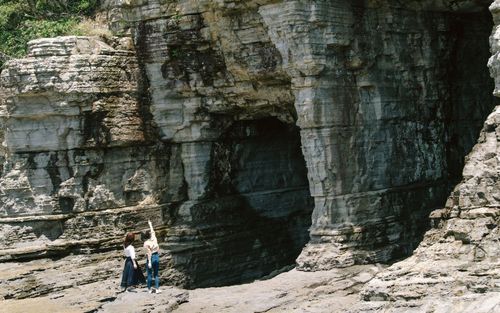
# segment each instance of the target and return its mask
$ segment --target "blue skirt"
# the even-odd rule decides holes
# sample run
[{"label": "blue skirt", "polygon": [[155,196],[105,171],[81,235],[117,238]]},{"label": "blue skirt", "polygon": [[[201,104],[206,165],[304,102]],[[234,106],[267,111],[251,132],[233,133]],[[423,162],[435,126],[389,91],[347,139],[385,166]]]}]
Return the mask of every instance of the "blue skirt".
[{"label": "blue skirt", "polygon": [[135,286],[139,284],[144,284],[145,282],[145,278],[141,268],[137,265],[137,269],[134,269],[133,262],[131,258],[127,257],[125,261],[124,267],[122,275],[121,286],[122,288],[126,288],[131,286]]}]

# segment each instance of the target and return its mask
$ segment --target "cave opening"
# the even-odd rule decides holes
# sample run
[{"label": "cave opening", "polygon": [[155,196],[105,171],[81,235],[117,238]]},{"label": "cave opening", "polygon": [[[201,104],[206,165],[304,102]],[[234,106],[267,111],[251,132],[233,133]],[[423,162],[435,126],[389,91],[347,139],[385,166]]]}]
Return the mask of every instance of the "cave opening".
[{"label": "cave opening", "polygon": [[[429,36],[430,44],[425,43],[425,32],[422,36],[422,46],[426,47],[429,55],[435,54],[437,61],[434,68],[424,69],[420,74],[417,60],[409,69],[418,78],[415,90],[411,90],[403,99],[414,98],[407,102],[415,104],[415,122],[419,124],[413,145],[417,148],[412,156],[403,154],[403,161],[397,161],[392,165],[405,166],[411,165],[415,171],[423,171],[420,176],[416,175],[408,191],[403,190],[394,204],[403,206],[395,211],[401,222],[396,248],[392,250],[388,261],[392,262],[410,255],[422,240],[425,232],[431,227],[429,216],[431,211],[445,207],[445,203],[453,189],[462,179],[462,172],[466,157],[478,140],[479,134],[485,120],[499,101],[492,93],[495,85],[487,67],[490,55],[489,38],[493,24],[487,2],[467,10],[431,12],[423,14],[423,20],[434,20],[429,25],[435,32]],[[372,245],[375,250],[385,244],[382,240]],[[419,184],[435,184],[431,187],[418,189]],[[410,114],[406,118],[412,119],[414,115]],[[413,161],[408,161],[408,157],[413,157]],[[441,23],[447,26],[437,26]],[[424,155],[430,152],[434,155]]]},{"label": "cave opening", "polygon": [[[421,175],[415,175],[408,191],[403,190],[394,202],[397,219],[401,220],[397,242],[387,261],[392,262],[410,255],[422,240],[425,232],[431,227],[429,216],[431,211],[445,207],[445,203],[453,189],[462,179],[462,172],[466,157],[478,140],[479,134],[485,120],[499,101],[493,95],[494,83],[487,66],[490,55],[489,38],[493,24],[487,3],[469,10],[450,12],[429,12],[423,19],[432,19],[436,24],[429,23],[429,27],[435,27],[434,34],[429,35],[428,54],[436,53],[437,61],[434,68],[424,69],[420,74],[418,66],[410,68],[419,79],[415,89],[402,99],[413,97],[409,102],[414,104],[416,109],[415,121],[419,126],[414,141],[410,144],[416,147],[414,155],[404,155],[403,161],[397,161],[392,165],[405,166],[411,165],[415,171],[422,171]],[[382,240],[369,245],[375,250],[387,243]],[[445,27],[438,27],[436,21],[441,18]],[[421,46],[427,46],[423,38]],[[433,187],[417,187],[428,184]],[[413,118],[412,113],[405,118]],[[408,157],[414,158],[408,162]],[[368,261],[378,261],[369,258]]]},{"label": "cave opening", "polygon": [[[242,283],[266,276],[294,266],[296,258],[309,239],[309,227],[311,223],[311,213],[314,205],[310,194],[305,163],[301,148],[300,136],[298,127],[284,123],[275,118],[262,118],[264,119],[237,121],[232,124],[212,146],[210,181],[207,188],[207,199],[194,206],[190,211],[194,213],[192,222],[198,230],[197,242],[202,243],[185,255],[189,260],[185,265],[190,281],[185,285],[192,287],[217,286]],[[182,252],[176,255],[177,260],[181,259]]]}]

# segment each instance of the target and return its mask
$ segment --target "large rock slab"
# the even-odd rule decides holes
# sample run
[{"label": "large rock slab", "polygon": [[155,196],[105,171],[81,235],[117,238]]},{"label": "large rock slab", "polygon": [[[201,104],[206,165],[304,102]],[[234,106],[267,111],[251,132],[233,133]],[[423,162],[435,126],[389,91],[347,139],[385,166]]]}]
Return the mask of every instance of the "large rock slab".
[{"label": "large rock slab", "polygon": [[241,285],[213,288],[202,288],[189,291],[161,285],[162,294],[148,294],[144,285],[132,292],[121,293],[119,289],[120,274],[123,264],[113,253],[82,256],[71,256],[55,261],[44,259],[21,263],[4,263],[0,265],[0,297],[5,297],[1,307],[9,312],[37,312],[41,313],[59,311],[81,312],[85,311],[108,312],[231,312],[343,312],[353,307],[358,300],[359,289],[376,274],[382,270],[382,266],[355,266],[348,269],[338,269],[322,272],[305,272],[287,269],[283,273],[275,272],[276,276]]}]

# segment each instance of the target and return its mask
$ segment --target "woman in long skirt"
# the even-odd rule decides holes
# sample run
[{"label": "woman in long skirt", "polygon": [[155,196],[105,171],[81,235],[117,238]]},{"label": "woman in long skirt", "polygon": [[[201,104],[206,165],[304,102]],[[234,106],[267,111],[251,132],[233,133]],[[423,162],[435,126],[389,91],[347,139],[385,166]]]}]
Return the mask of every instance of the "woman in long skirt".
[{"label": "woman in long skirt", "polygon": [[139,282],[144,281],[144,276],[142,272],[138,266],[136,259],[135,250],[132,244],[135,238],[134,233],[129,232],[126,236],[123,245],[124,249],[124,253],[126,258],[122,275],[121,286],[123,290],[131,291]]}]

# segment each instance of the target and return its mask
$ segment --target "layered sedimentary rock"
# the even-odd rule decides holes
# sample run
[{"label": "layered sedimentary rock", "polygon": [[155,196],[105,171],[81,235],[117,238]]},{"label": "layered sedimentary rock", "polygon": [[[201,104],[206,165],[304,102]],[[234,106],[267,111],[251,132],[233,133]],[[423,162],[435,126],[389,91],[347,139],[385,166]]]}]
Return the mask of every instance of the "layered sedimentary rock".
[{"label": "layered sedimentary rock", "polygon": [[[240,282],[264,275],[292,263],[308,239],[307,230],[313,205],[309,192],[305,164],[300,148],[300,134],[293,123],[295,116],[289,82],[279,67],[280,57],[269,41],[249,38],[247,53],[256,55],[237,66],[246,73],[233,74],[225,68],[231,66],[211,46],[200,15],[175,18],[166,25],[167,18],[138,23],[134,36],[136,51],[124,50],[132,46],[126,38],[116,39],[108,45],[94,38],[72,37],[32,41],[28,58],[9,62],[2,74],[2,86],[5,93],[5,144],[8,153],[0,186],[2,193],[2,232],[8,240],[3,241],[2,256],[4,260],[66,253],[99,251],[117,248],[125,231],[143,231],[148,218],[152,219],[162,241],[164,274],[172,282],[191,286]],[[172,37],[166,43],[156,38],[164,31],[172,32]]]},{"label": "layered sedimentary rock", "polygon": [[[447,311],[468,312],[472,311],[489,312],[496,312],[500,307],[498,300],[500,292],[500,251],[499,244],[500,200],[498,176],[499,176],[500,107],[498,105],[488,117],[481,132],[477,143],[466,158],[462,181],[456,186],[448,199],[444,208],[433,211],[430,216],[434,228],[427,232],[422,242],[411,257],[390,267],[380,274],[366,286],[362,292],[362,298],[368,302],[362,304],[363,311],[374,311],[382,309],[389,312],[397,312],[404,308],[407,312],[436,311]],[[490,8],[495,24],[490,40],[492,55],[488,63],[491,74],[495,81],[494,95],[499,96],[498,90],[500,61],[499,56],[500,52],[498,28],[500,13],[500,1],[495,1]]]},{"label": "layered sedimentary rock", "polygon": [[169,196],[166,187],[175,188],[175,173],[169,173],[169,162],[175,162],[175,155],[170,148],[150,144],[139,98],[139,70],[136,57],[132,51],[116,49],[94,38],[80,37],[64,37],[49,40],[45,39],[31,42],[29,56],[24,59],[10,61],[2,73],[2,88],[5,96],[2,113],[5,155],[0,182],[0,209],[2,233],[2,259],[57,253],[69,249],[95,245],[99,249],[114,247],[125,229],[136,229],[144,224],[143,217],[160,217],[156,199]]},{"label": "layered sedimentary rock", "polygon": [[[306,270],[324,269],[358,263],[389,260],[409,253],[418,243],[420,236],[428,225],[427,216],[431,209],[442,206],[449,187],[459,177],[457,171],[462,165],[461,157],[472,145],[484,116],[490,112],[493,101],[489,93],[491,87],[485,66],[488,55],[487,36],[491,26],[488,22],[487,12],[450,14],[445,7],[421,6],[418,11],[411,2],[404,5],[391,1],[381,2],[322,1],[316,2],[289,1],[261,7],[260,11],[269,27],[269,33],[284,58],[284,65],[291,77],[305,158],[307,162],[311,193],[315,200],[310,242],[298,260],[299,267]],[[465,76],[473,78],[474,83],[464,81]],[[468,57],[469,63],[459,62]]]},{"label": "layered sedimentary rock", "polygon": [[[218,131],[209,126],[214,118],[218,120],[275,115],[284,121],[294,118],[292,100],[297,114],[297,124],[301,129],[301,140],[307,167],[311,194],[316,202],[312,218],[311,241],[297,262],[302,269],[320,269],[373,261],[385,261],[411,252],[428,226],[427,215],[431,210],[442,206],[449,189],[460,177],[462,158],[474,143],[482,121],[492,108],[491,85],[485,66],[489,54],[487,40],[491,25],[484,3],[421,2],[319,1],[254,1],[238,2],[182,1],[175,3],[133,1],[125,3],[109,1],[107,5],[114,32],[132,35],[146,70],[152,97],[151,107],[163,139],[204,141],[219,135]],[[257,102],[251,95],[268,94],[269,101]],[[164,115],[176,120],[165,121]],[[159,86],[169,86],[168,92]]]},{"label": "layered sedimentary rock", "polygon": [[150,217],[158,230],[162,248],[162,275],[171,282],[191,286],[219,285],[252,279],[292,263],[311,236],[298,261],[300,270],[316,270],[362,263],[386,261],[411,253],[428,226],[428,212],[442,207],[452,186],[461,178],[462,159],[475,142],[482,123],[494,104],[486,65],[491,20],[486,8],[488,1],[236,1],[107,0],[102,2],[111,30],[118,36],[106,44],[95,38],[71,37],[33,41],[27,58],[8,62],[1,74],[0,103],[0,136],[4,142],[0,157],[4,161],[0,181],[0,231],[5,235],[0,254],[2,260],[55,254],[116,249],[125,231],[142,231]]}]

